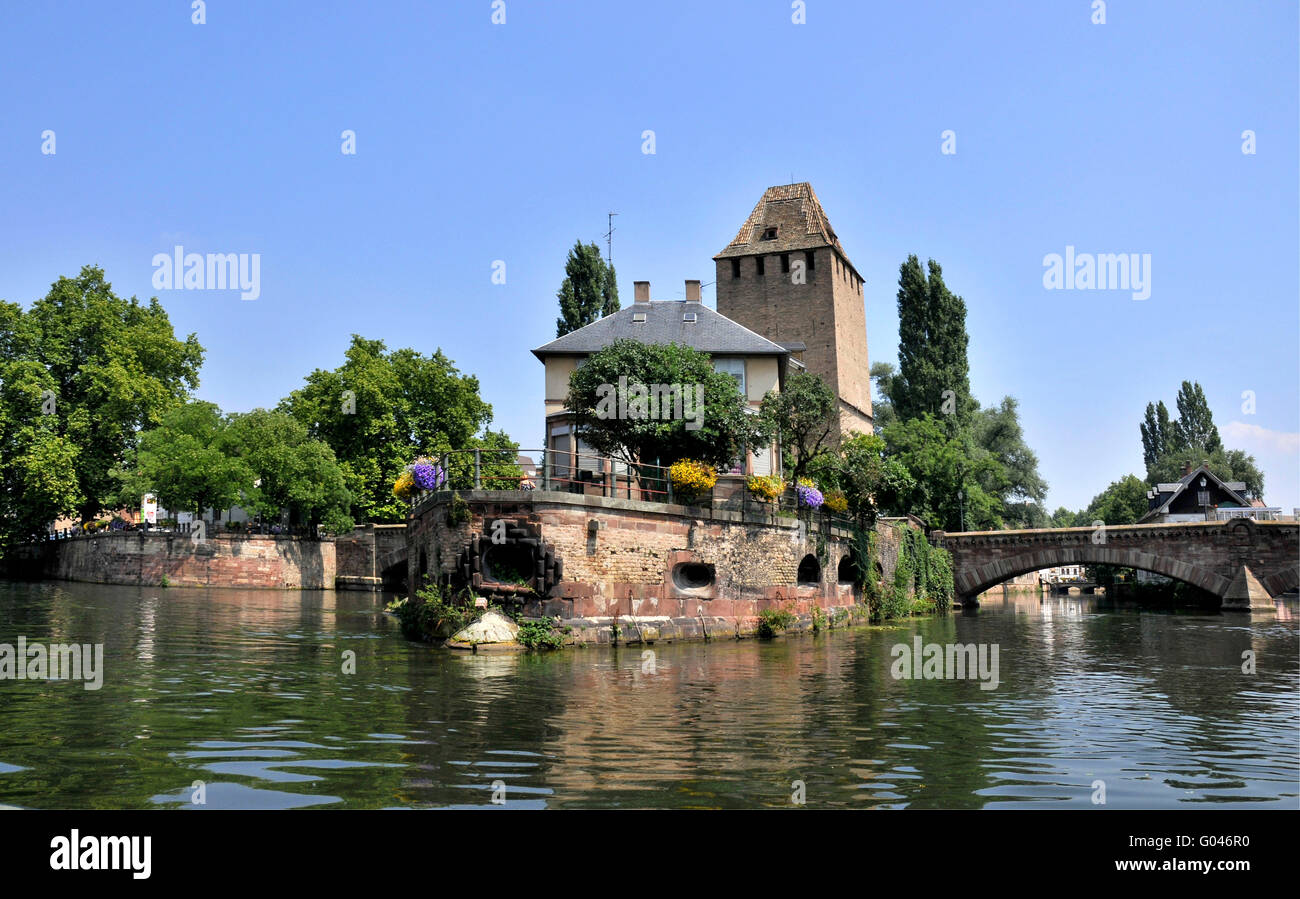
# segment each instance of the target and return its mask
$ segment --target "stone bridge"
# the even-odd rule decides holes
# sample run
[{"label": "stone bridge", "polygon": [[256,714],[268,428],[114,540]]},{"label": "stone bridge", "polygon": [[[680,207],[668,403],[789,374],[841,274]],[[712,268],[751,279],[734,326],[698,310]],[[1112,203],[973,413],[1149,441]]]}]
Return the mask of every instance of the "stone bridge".
[{"label": "stone bridge", "polygon": [[1223,610],[1273,609],[1272,598],[1296,589],[1300,581],[1300,524],[1236,518],[1232,520],[1163,524],[953,533],[933,532],[930,538],[952,554],[956,593],[963,605],[975,605],[978,594],[1015,575],[1056,566],[1105,564],[1146,570],[1194,585],[1221,598]]}]

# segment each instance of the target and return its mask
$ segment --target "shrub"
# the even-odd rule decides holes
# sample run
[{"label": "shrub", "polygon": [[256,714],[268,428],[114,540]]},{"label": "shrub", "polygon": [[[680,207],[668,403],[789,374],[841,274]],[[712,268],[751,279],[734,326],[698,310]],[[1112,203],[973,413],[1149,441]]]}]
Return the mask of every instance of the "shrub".
[{"label": "shrub", "polygon": [[560,647],[564,641],[562,635],[556,632],[555,627],[557,619],[544,618],[537,620],[526,620],[520,622],[516,639],[522,645],[531,650]]},{"label": "shrub", "polygon": [[763,638],[771,638],[790,627],[794,622],[794,615],[788,608],[765,610],[759,613],[756,634]]},{"label": "shrub", "polygon": [[828,620],[825,611],[819,606],[814,605],[811,613],[812,617],[812,629],[814,633],[818,632],[824,629],[828,626]]},{"label": "shrub", "polygon": [[449,526],[456,527],[470,521],[471,517],[469,505],[458,493],[453,492],[447,514],[447,521]]},{"label": "shrub", "polygon": [[784,493],[786,486],[785,481],[778,475],[773,474],[767,476],[751,475],[746,482],[746,488],[753,497],[762,502],[775,502]]},{"label": "shrub", "polygon": [[409,639],[425,641],[449,637],[477,618],[477,612],[471,599],[463,596],[459,601],[446,595],[436,584],[430,584],[416,592],[415,596],[391,604],[391,610],[397,615],[403,634]]},{"label": "shrub", "polygon": [[824,499],[824,507],[837,514],[842,514],[848,511],[848,503],[847,498],[842,491],[834,490],[825,492]]}]

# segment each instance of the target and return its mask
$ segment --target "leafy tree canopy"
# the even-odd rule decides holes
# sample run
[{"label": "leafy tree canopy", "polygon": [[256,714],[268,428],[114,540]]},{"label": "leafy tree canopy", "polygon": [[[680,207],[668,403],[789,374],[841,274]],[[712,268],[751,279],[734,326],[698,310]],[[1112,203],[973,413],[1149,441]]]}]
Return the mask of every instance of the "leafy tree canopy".
[{"label": "leafy tree canopy", "polygon": [[[176,339],[170,320],[156,298],[147,303],[115,296],[101,269],[87,265],[76,278],[61,278],[24,313],[9,303],[0,317],[0,364],[33,363],[48,375],[41,389],[50,391],[39,403],[11,410],[20,419],[39,413],[49,418],[38,426],[45,452],[64,459],[75,459],[76,489],[70,492],[61,486],[51,494],[63,500],[75,494],[81,519],[90,520],[110,504],[118,485],[112,473],[135,447],[139,431],[160,423],[166,413],[181,404],[196,385],[204,351],[193,334],[183,340]],[[25,384],[33,385],[33,371],[29,369]]]},{"label": "leafy tree canopy", "polygon": [[760,413],[765,431],[777,435],[783,450],[783,460],[792,480],[796,481],[807,473],[811,464],[821,457],[835,452],[837,440],[836,431],[839,421],[839,403],[834,391],[818,376],[809,372],[800,372],[788,378],[782,390],[769,392],[762,400]]},{"label": "leafy tree canopy", "polygon": [[[761,417],[747,413],[745,400],[731,375],[714,371],[709,355],[680,344],[645,344],[632,340],[620,340],[593,354],[571,375],[566,407],[574,412],[581,438],[597,452],[635,463],[668,465],[686,457],[721,466],[731,465],[746,447],[765,447],[774,439]],[[679,387],[682,403],[678,414],[676,402],[641,405],[639,388],[669,396],[668,387]]]},{"label": "leafy tree canopy", "polygon": [[353,335],[342,366],[332,370],[318,369],[307,376],[305,386],[295,391],[278,406],[305,425],[310,435],[321,440],[333,450],[353,500],[352,516],[359,521],[402,522],[408,510],[392,493],[392,485],[405,465],[418,455],[465,448],[492,420],[491,406],[480,398],[478,378],[461,374],[440,350],[428,357],[408,348],[388,352],[383,342]]}]

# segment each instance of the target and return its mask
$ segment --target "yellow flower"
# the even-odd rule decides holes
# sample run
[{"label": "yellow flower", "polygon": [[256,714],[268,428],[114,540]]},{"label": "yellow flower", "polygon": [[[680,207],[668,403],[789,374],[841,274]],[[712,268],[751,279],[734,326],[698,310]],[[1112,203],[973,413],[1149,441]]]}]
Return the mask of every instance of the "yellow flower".
[{"label": "yellow flower", "polygon": [[409,499],[413,492],[415,487],[413,475],[410,470],[404,470],[399,476],[394,484],[393,491],[394,496],[400,499]]},{"label": "yellow flower", "polygon": [[684,496],[693,496],[711,490],[717,482],[717,472],[712,465],[690,459],[681,459],[669,468],[669,475],[675,490]]}]

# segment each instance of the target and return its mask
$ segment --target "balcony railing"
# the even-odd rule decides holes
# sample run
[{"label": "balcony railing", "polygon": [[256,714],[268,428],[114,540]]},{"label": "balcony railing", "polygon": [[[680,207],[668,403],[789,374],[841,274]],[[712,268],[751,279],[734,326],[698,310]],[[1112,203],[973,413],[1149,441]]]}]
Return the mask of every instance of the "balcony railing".
[{"label": "balcony railing", "polygon": [[[852,520],[824,509],[814,510],[800,505],[792,486],[773,502],[763,502],[753,497],[745,487],[746,476],[736,472],[720,473],[716,486],[705,492],[684,496],[674,488],[667,466],[644,463],[633,464],[608,456],[585,452],[532,449],[503,450],[473,449],[445,452],[436,458],[445,475],[436,491],[423,492],[412,498],[413,510],[434,492],[453,490],[493,491],[498,490],[550,491],[705,508],[711,511],[740,511],[746,517],[801,518],[813,525],[852,528]],[[531,465],[521,466],[517,460],[521,454],[531,460]]]}]

